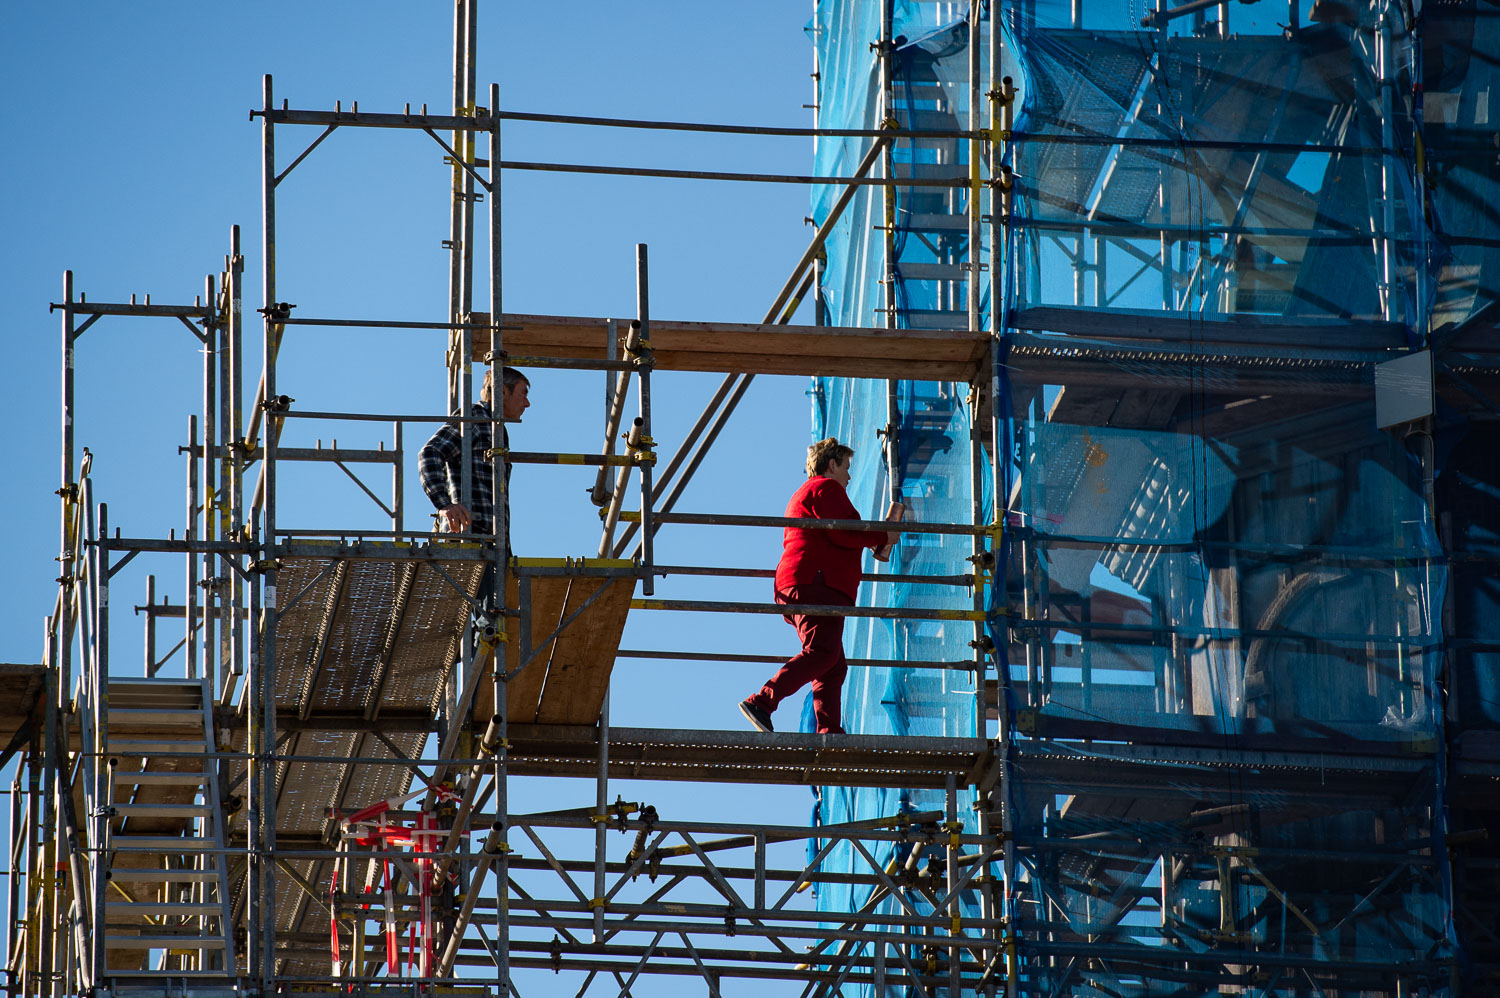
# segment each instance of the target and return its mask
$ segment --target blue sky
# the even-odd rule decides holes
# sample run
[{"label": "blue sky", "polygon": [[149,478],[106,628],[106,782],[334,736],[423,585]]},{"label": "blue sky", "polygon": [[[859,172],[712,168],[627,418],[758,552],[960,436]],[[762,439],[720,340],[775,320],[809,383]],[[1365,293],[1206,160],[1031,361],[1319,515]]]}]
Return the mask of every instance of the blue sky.
[{"label": "blue sky", "polygon": [[[243,227],[247,311],[260,306],[260,123],[248,120],[268,71],[292,106],[397,111],[406,103],[445,112],[451,103],[451,6],[437,3],[312,4],[285,1],[250,4],[25,4],[10,10],[0,49],[7,141],[1,145],[0,300],[5,301],[1,505],[9,529],[0,613],[0,662],[40,662],[44,619],[56,598],[59,461],[59,321],[47,304],[61,299],[65,268],[89,300],[189,303],[222,267],[232,224]],[[758,322],[811,235],[806,188],[511,173],[503,181],[506,311],[625,316],[634,314],[634,245],[650,244],[655,317]],[[803,32],[812,4],[764,0],[753,4],[621,3],[487,4],[480,9],[480,91],[498,82],[506,110],[810,126],[812,50]],[[440,149],[423,134],[341,129],[280,186],[278,298],[298,304],[297,315],[439,320],[445,317],[448,178]],[[184,524],[185,466],[179,453],[200,393],[197,343],[176,321],[103,318],[79,341],[77,441],[93,453],[96,494],[127,536],[162,536]],[[445,404],[441,333],[298,333],[283,349],[279,387],[304,409],[439,413]],[[777,515],[800,480],[809,423],[806,379],[760,379],[679,508]],[[810,172],[812,142],[513,125],[503,135],[507,158],[793,173]],[[635,663],[615,676],[615,725],[744,729],[735,703],[756,689],[770,669],[697,663]],[[593,555],[599,529],[587,470],[524,467],[515,474],[515,548],[522,555]],[[602,441],[602,375],[536,372],[530,413],[511,438],[519,449],[595,451]],[[694,619],[635,613],[625,637],[627,647],[792,654],[796,636],[776,617]],[[283,477],[281,526],[379,526],[381,515],[334,469]],[[182,562],[140,557],[114,580],[114,669],[139,675],[145,574],[156,574],[158,595],[182,601]],[[777,532],[739,528],[687,535],[670,527],[658,537],[659,562],[772,567],[780,550]],[[654,382],[656,437],[669,454],[718,382],[717,376],[661,376]],[[745,815],[738,791],[640,787],[620,792],[658,803],[664,817]],[[305,423],[288,431],[286,442],[375,446],[379,427]],[[804,823],[807,789],[757,789],[757,815]],[[659,586],[659,594],[770,600],[768,581],[743,586]],[[517,801],[592,803],[592,787],[557,782]],[[277,133],[282,168],[318,131],[285,127]],[[428,514],[414,475],[407,474],[408,529],[426,529]],[[485,248],[480,248],[478,301],[484,301]],[[247,358],[248,394],[260,365]],[[796,727],[791,707],[777,721]]]},{"label": "blue sky", "polygon": [[[60,299],[65,268],[90,300],[190,302],[221,267],[232,223],[243,227],[248,310],[260,304],[260,125],[247,116],[260,102],[263,72],[293,107],[398,110],[406,103],[448,109],[451,20],[446,4],[103,5],[28,5],[14,15],[3,41],[6,142],[3,266],[8,361],[0,370],[5,410],[3,504],[12,532],[0,631],[0,661],[39,661],[43,618],[55,599],[59,462],[59,320],[46,306]],[[623,317],[634,312],[634,244],[651,245],[653,312],[657,317],[758,321],[810,235],[805,188],[507,173],[502,186],[506,310]],[[498,82],[504,109],[785,125],[811,124],[811,48],[803,31],[810,4],[703,5],[576,3],[564,19],[549,5],[495,4],[480,7],[480,91]],[[278,298],[298,304],[297,315],[440,320],[446,304],[447,175],[439,148],[421,133],[341,129],[280,187]],[[78,345],[78,443],[94,453],[97,497],[128,536],[182,529],[185,468],[178,454],[200,389],[195,341],[175,321],[104,319]],[[360,332],[298,336],[284,348],[279,386],[303,408],[436,413],[444,403],[441,334]],[[761,379],[685,499],[684,508],[776,513],[799,478],[808,422],[803,379]],[[810,140],[721,138],[516,124],[504,131],[507,158],[806,173],[812,156]],[[516,476],[517,551],[533,555],[591,554],[598,532],[585,471],[534,468]],[[517,447],[587,451],[601,443],[602,376],[540,372]],[[374,525],[379,515],[336,470],[288,480],[281,499],[284,526]],[[670,451],[717,382],[715,376],[657,377],[656,437]],[[160,563],[122,572],[115,588],[133,605],[143,600],[145,571],[158,574],[158,591],[181,600],[180,565]],[[773,564],[778,537],[730,530],[719,541],[729,562]],[[374,445],[378,431],[354,424],[298,427],[305,439]],[[318,131],[284,127],[276,135],[282,168]],[[724,710],[694,713],[701,726],[739,725],[732,698]],[[408,475],[409,530],[427,526],[420,493]],[[677,547],[663,531],[660,559],[703,554],[703,541]],[[117,598],[114,625],[129,632],[135,623]]]}]

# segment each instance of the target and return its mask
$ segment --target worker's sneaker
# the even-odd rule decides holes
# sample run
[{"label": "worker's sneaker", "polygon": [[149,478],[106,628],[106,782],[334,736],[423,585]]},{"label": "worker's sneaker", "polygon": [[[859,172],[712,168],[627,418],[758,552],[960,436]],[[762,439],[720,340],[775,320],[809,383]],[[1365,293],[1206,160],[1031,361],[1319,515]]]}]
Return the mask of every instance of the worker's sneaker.
[{"label": "worker's sneaker", "polygon": [[752,700],[748,699],[739,703],[739,709],[746,719],[758,730],[764,732],[773,732],[773,727],[770,714],[758,706]]}]

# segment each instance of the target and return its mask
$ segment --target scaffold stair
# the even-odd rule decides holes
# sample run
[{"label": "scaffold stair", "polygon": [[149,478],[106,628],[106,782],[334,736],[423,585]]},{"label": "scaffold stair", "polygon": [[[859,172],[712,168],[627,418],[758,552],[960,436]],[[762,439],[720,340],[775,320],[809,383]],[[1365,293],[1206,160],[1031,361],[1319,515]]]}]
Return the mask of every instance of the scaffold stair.
[{"label": "scaffold stair", "polygon": [[205,680],[111,679],[107,694],[105,743],[112,791],[107,849],[104,944],[108,977],[140,982],[153,978],[228,978],[236,973],[221,794],[217,773],[212,691]]}]

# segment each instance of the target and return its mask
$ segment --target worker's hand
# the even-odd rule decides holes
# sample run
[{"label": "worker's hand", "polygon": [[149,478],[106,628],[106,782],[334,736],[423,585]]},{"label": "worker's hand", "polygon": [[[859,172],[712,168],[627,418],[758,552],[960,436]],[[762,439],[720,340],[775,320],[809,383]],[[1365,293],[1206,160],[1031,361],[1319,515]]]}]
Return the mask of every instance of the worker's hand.
[{"label": "worker's hand", "polygon": [[444,508],[442,512],[444,524],[448,532],[458,533],[467,531],[471,523],[471,516],[466,507],[459,503],[453,503]]},{"label": "worker's hand", "polygon": [[[899,522],[904,518],[905,508],[904,504],[899,502],[892,502],[886,514],[885,519],[890,522]],[[888,544],[893,546],[899,544],[901,535],[900,531],[887,532]]]}]

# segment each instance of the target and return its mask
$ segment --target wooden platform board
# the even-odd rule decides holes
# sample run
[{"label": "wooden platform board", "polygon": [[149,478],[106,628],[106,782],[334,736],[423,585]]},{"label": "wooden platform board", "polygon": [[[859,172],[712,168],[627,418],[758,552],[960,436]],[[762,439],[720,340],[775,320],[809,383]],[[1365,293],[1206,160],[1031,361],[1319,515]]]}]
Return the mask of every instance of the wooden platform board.
[{"label": "wooden platform board", "polygon": [[[987,351],[988,334],[945,330],[858,328],[651,320],[649,334],[656,370],[792,375],[972,381]],[[605,359],[610,319],[505,313],[502,324],[502,343],[510,357],[537,356],[597,360]],[[487,336],[477,331],[473,338],[472,360],[482,363],[489,349]],[[629,319],[616,319],[616,357],[624,360],[623,341],[629,329]],[[488,323],[489,313],[473,313],[472,322]]]},{"label": "wooden platform board", "polygon": [[0,663],[0,748],[9,741],[28,719],[40,720],[44,690],[45,668],[39,664]]},{"label": "wooden platform board", "polygon": [[[529,662],[510,680],[506,692],[508,721],[517,724],[595,724],[598,720],[636,584],[634,577],[580,575],[509,577],[507,605],[520,606],[521,585],[529,587],[530,618],[509,623],[505,654],[506,670],[514,670],[520,663],[523,643],[536,648]],[[475,717],[482,719],[494,714],[491,668],[487,664],[475,693]],[[549,637],[582,607],[582,611],[550,641]],[[530,626],[529,641],[522,642],[523,628]]]}]

